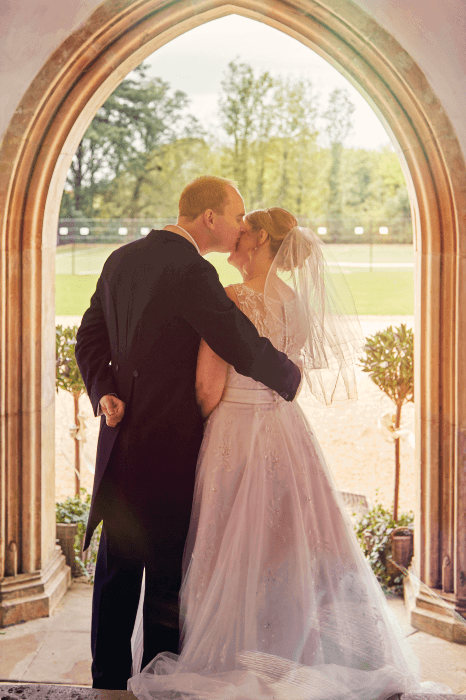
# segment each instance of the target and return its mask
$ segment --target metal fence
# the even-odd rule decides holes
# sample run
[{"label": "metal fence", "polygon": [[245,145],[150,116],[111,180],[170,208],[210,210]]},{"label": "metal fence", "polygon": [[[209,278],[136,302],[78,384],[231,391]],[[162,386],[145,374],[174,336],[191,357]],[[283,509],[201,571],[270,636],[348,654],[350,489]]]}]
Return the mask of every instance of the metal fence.
[{"label": "metal fence", "polygon": [[[57,232],[56,274],[91,275],[99,274],[112,248],[140,239],[149,233],[151,229],[161,229],[169,223],[175,223],[176,217],[164,219],[120,219],[116,220],[92,219],[61,219]],[[373,263],[374,251],[378,244],[387,243],[412,244],[412,232],[410,219],[377,220],[360,218],[356,219],[310,219],[302,217],[298,221],[301,226],[312,228],[326,243],[339,244],[367,244],[369,252],[368,262],[350,262],[346,265],[358,267],[391,266],[384,263]],[[412,263],[400,262],[397,267],[412,267]]]},{"label": "metal fence", "polygon": [[323,237],[326,242],[352,244],[395,244],[413,244],[413,234],[411,217],[393,218],[375,218],[367,216],[336,218],[298,218],[299,225],[307,226]]},{"label": "metal fence", "polygon": [[176,215],[168,219],[89,219],[85,218],[75,219],[60,219],[57,232],[57,245],[64,245],[72,243],[88,244],[103,243],[122,243],[136,240],[146,235],[153,229],[160,229],[170,223],[176,223]]},{"label": "metal fence", "polygon": [[[412,243],[413,237],[411,218],[376,219],[366,216],[335,219],[322,217],[318,218],[298,217],[299,225],[311,228],[325,240],[332,243],[386,243]],[[57,234],[57,245],[63,245],[78,242],[85,245],[112,243],[122,243],[136,240],[148,234],[151,229],[161,229],[167,224],[176,222],[176,214],[169,218],[161,219],[60,219]]]}]

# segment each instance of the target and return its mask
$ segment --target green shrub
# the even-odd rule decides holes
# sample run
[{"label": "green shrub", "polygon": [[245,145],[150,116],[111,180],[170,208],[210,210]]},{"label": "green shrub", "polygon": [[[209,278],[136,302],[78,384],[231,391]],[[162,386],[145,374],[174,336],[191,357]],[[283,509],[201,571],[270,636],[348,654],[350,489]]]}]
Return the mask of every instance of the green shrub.
[{"label": "green shrub", "polygon": [[101,523],[96,529],[92,537],[89,547],[89,553],[86,558],[86,565],[82,559],[81,552],[90,510],[91,499],[91,495],[87,493],[86,489],[81,488],[81,495],[66,498],[65,501],[56,503],[56,523],[78,523],[78,529],[74,544],[75,556],[75,560],[82,572],[92,583],[94,579],[94,573],[101,531]]},{"label": "green shrub", "polygon": [[372,569],[383,589],[394,588],[399,592],[403,576],[401,572],[394,575],[389,571],[387,559],[390,555],[391,533],[398,527],[411,525],[415,517],[412,512],[401,514],[396,522],[393,518],[393,514],[378,502],[370,511],[363,516],[355,526],[356,536],[367,559]]},{"label": "green shrub", "polygon": [[83,499],[78,495],[66,498],[65,501],[56,503],[56,523],[76,523],[83,524],[86,526],[88,518],[91,498],[84,488],[81,488],[81,492]]}]

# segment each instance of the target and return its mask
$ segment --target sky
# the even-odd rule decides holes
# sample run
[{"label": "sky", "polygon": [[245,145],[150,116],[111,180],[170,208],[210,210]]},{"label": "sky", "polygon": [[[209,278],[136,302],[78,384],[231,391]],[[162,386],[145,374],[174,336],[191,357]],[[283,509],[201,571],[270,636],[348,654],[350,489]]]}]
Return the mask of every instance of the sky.
[{"label": "sky", "polygon": [[193,29],[163,46],[145,60],[151,66],[150,74],[166,81],[175,89],[184,91],[191,99],[190,110],[206,126],[216,130],[216,116],[218,96],[223,75],[229,62],[238,59],[253,66],[256,72],[268,70],[272,75],[309,78],[321,96],[321,103],[325,106],[330,92],[337,87],[346,88],[356,109],[353,115],[354,128],[346,143],[349,147],[377,149],[390,144],[389,136],[376,115],[364,98],[335,68],[309,48],[280,31],[259,22],[235,15],[231,15],[210,22]]}]

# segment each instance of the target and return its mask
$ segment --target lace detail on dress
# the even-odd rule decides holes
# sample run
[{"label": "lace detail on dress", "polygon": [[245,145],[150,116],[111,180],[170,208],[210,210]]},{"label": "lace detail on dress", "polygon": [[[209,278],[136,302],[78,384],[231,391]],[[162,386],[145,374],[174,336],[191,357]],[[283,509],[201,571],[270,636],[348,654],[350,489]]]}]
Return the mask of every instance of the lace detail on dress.
[{"label": "lace detail on dress", "polygon": [[254,290],[243,284],[236,284],[231,286],[233,287],[237,296],[241,309],[255,325],[260,335],[269,338],[272,342],[271,330],[267,325],[263,294]]},{"label": "lace detail on dress", "polygon": [[[286,323],[281,326],[280,332],[276,332],[274,325],[264,306],[264,294],[254,290],[244,284],[231,285],[237,296],[240,309],[252,322],[256,327],[260,335],[269,339],[277,350],[285,353],[296,364],[301,365],[300,354],[305,340],[299,332],[297,327],[294,301],[288,302],[284,304],[283,312]],[[266,388],[264,384],[259,383],[248,377],[237,374],[233,367],[229,365],[227,375],[226,386],[245,388],[262,387]]]},{"label": "lace detail on dress", "polygon": [[299,356],[300,351],[304,341],[298,332],[295,310],[295,300],[283,304],[283,314],[284,322],[279,333],[271,320],[264,303],[264,294],[254,290],[244,284],[236,284],[232,286],[236,292],[241,309],[255,325],[260,335],[269,339],[277,349],[285,353],[293,360],[293,356]]}]

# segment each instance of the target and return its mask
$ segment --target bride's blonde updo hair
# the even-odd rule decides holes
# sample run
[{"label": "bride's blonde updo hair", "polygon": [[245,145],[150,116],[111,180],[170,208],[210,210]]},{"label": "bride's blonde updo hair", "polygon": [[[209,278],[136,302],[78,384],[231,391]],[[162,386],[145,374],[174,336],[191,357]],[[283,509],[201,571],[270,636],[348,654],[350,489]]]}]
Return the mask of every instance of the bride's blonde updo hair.
[{"label": "bride's blonde updo hair", "polygon": [[297,219],[291,213],[284,209],[279,207],[273,207],[271,208],[257,210],[247,214],[244,218],[250,225],[254,232],[264,229],[268,233],[270,250],[274,259],[283,241],[292,228],[298,225]]}]

